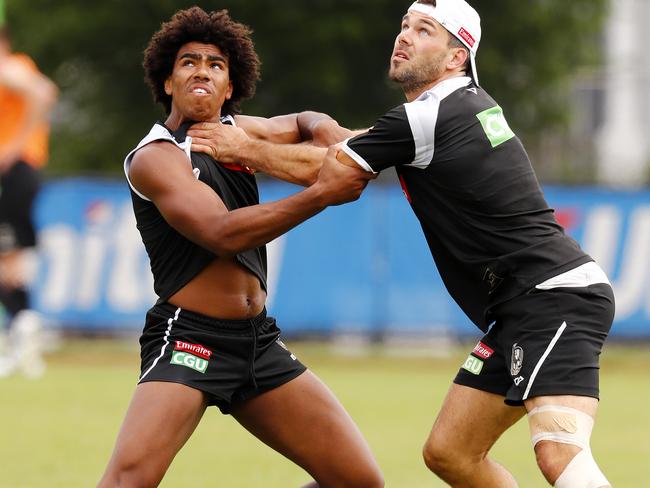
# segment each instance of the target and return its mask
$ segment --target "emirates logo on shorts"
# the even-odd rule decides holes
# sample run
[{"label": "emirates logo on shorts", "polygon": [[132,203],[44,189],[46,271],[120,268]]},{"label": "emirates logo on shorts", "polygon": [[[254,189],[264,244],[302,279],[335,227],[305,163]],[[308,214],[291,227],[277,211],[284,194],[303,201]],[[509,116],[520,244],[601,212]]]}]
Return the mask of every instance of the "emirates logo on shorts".
[{"label": "emirates logo on shorts", "polygon": [[197,344],[188,343],[183,341],[175,341],[175,350],[178,351],[188,352],[204,359],[209,360],[213,352],[201,345]]},{"label": "emirates logo on shorts", "polygon": [[495,351],[483,343],[479,341],[479,342],[475,347],[472,352],[478,356],[483,357],[481,358],[487,359],[491,357],[494,352]]},{"label": "emirates logo on shorts", "polygon": [[517,376],[521,370],[523,364],[524,352],[522,347],[515,343],[512,348],[512,352],[510,372],[511,376]]}]

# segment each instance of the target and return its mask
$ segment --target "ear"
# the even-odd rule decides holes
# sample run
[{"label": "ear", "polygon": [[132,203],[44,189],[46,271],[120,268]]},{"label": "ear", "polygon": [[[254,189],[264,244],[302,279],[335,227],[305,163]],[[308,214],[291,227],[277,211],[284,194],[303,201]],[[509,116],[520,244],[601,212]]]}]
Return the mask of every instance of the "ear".
[{"label": "ear", "polygon": [[164,83],[164,90],[167,95],[170,96],[172,95],[172,86],[171,77],[169,78],[167,78]]},{"label": "ear", "polygon": [[464,48],[456,48],[453,50],[453,54],[448,64],[448,69],[454,70],[463,66],[464,66],[469,56],[469,52]]},{"label": "ear", "polygon": [[229,81],[228,87],[225,94],[225,99],[229,101],[232,96],[234,88],[233,87],[232,81]]}]

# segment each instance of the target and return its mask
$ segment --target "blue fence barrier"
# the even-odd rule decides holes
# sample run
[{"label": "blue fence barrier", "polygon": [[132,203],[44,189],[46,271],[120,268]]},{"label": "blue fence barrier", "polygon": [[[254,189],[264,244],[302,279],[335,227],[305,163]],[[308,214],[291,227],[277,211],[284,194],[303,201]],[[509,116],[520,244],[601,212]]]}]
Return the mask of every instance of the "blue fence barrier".
[{"label": "blue fence barrier", "polygon": [[[441,328],[458,335],[475,335],[479,332],[465,317],[444,289],[417,222],[398,186],[371,185],[358,202],[329,209],[269,245],[269,309],[286,333],[293,334],[314,332],[409,333]],[[63,327],[89,329],[140,329],[145,312],[155,300],[147,258],[133,219],[129,195],[124,182],[72,179],[50,182],[44,189],[37,206],[37,219],[41,244],[38,274],[34,289],[34,306]],[[613,334],[620,337],[650,337],[650,191],[623,192],[598,189],[549,187],[544,190],[562,224],[605,269],[613,283],[617,298],[617,314]],[[276,200],[297,191],[293,185],[264,181],[261,186],[262,200]]]}]

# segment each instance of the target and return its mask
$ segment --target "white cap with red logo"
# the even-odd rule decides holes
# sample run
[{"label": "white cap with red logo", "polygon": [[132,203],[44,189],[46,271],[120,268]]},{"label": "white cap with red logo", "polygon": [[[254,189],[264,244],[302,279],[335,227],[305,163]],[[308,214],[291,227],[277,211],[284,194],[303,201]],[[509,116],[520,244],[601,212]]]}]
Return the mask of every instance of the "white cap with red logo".
[{"label": "white cap with red logo", "polygon": [[416,2],[409,7],[409,11],[414,11],[429,16],[446,28],[449,32],[466,46],[470,53],[472,73],[474,81],[478,86],[478,78],[476,66],[476,54],[480,43],[481,35],[480,17],[476,10],[472,7],[464,0],[437,0],[435,7],[432,5]]}]

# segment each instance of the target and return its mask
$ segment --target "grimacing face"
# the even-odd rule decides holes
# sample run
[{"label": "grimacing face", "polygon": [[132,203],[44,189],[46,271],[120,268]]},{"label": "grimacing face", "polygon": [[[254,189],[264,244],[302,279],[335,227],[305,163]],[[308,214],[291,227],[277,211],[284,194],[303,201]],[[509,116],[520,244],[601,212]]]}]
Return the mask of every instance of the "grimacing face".
[{"label": "grimacing face", "polygon": [[407,93],[415,91],[435,82],[445,73],[447,63],[450,58],[452,48],[449,47],[449,33],[444,27],[434,20],[427,16],[418,12],[408,12],[402,19],[400,32],[396,38],[390,62],[389,78],[401,85],[402,89]]},{"label": "grimacing face", "polygon": [[180,115],[183,120],[192,120],[198,122],[219,120],[223,103],[232,96],[233,88],[229,75],[228,59],[216,45],[194,42],[189,42],[181,47],[178,51],[171,76],[164,82],[165,93],[172,97],[172,114]]}]

